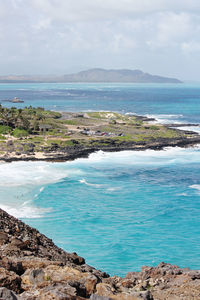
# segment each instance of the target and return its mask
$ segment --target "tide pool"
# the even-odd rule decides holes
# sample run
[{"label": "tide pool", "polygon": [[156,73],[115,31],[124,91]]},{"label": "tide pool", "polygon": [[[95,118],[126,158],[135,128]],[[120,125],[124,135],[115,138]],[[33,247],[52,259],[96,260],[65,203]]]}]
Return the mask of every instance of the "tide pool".
[{"label": "tide pool", "polygon": [[124,275],[129,271],[139,270],[142,265],[155,265],[163,261],[176,264],[182,267],[200,268],[200,264],[198,259],[200,248],[199,240],[200,236],[199,218],[200,200],[200,147],[186,149],[176,148],[170,148],[160,151],[147,150],[143,151],[126,151],[115,153],[109,153],[99,152],[91,154],[88,159],[78,159],[72,162],[59,163],[37,162],[17,162],[0,164],[0,207],[36,228],[49,237],[59,246],[70,252],[76,252],[85,258],[88,264],[112,274]]}]

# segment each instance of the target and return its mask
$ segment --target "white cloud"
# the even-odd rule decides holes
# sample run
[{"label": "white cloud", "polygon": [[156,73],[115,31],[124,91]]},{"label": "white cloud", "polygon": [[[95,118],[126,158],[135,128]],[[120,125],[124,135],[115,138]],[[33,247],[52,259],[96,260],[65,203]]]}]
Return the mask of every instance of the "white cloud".
[{"label": "white cloud", "polygon": [[178,46],[187,41],[194,38],[198,39],[200,32],[200,28],[196,25],[200,22],[200,18],[195,15],[186,13],[179,13],[179,14],[171,12],[167,13],[161,13],[154,19],[154,23],[152,25],[154,28],[154,33],[151,38],[147,40],[147,43],[151,48],[168,47]]},{"label": "white cloud", "polygon": [[43,12],[43,14],[47,14],[53,19],[65,21],[75,21],[107,19],[123,18],[127,18],[138,17],[136,16],[152,13],[168,11],[192,11],[196,13],[200,10],[200,2],[197,0],[132,0],[118,0],[120,1],[112,0],[60,0],[32,0],[32,4],[34,8],[38,10]]},{"label": "white cloud", "polygon": [[189,41],[191,42],[186,42],[182,43],[181,47],[183,51],[187,54],[191,54],[191,53],[200,51],[200,40],[199,42],[193,41]]},{"label": "white cloud", "polygon": [[[159,72],[164,75],[166,69],[171,67],[172,73],[167,75],[180,76],[175,60],[180,60],[180,65],[188,63],[191,69],[192,64],[196,67],[194,61],[200,59],[199,47],[200,43],[200,0],[194,0],[87,0],[0,0],[0,53],[1,73],[22,73],[59,72],[63,73],[86,66],[90,67],[99,66],[116,68],[120,67],[141,68],[152,73]],[[189,56],[193,56],[191,62]],[[162,64],[159,70],[160,60]],[[187,55],[187,62],[184,60]]]}]

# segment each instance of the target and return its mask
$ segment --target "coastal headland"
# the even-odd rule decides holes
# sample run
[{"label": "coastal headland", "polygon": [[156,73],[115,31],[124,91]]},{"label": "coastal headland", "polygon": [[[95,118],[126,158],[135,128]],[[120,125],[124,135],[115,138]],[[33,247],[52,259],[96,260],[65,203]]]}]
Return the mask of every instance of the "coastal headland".
[{"label": "coastal headland", "polygon": [[181,130],[177,128],[173,128],[173,124],[167,125],[159,124],[155,123],[155,120],[147,117],[128,114],[124,115],[114,112],[89,112],[85,113],[59,112],[50,111],[39,108],[27,107],[23,109],[11,108],[6,108],[0,105],[0,160],[6,161],[29,160],[64,161],[71,160],[81,157],[87,157],[90,153],[101,150],[106,151],[139,150],[151,149],[158,150],[171,146],[178,146],[182,147],[194,145],[200,143],[200,135],[194,132]]},{"label": "coastal headland", "polygon": [[48,238],[35,229],[27,225],[0,209],[0,299],[21,300],[76,300],[82,300],[86,299],[99,300],[170,300],[178,299],[187,300],[200,299],[200,271],[192,271],[187,268],[182,269],[175,265],[171,265],[166,263],[161,263],[155,267],[142,267],[140,272],[130,272],[123,278],[116,276],[111,277],[106,273],[98,270],[86,264],[85,259],[74,253],[68,253],[58,247]]}]

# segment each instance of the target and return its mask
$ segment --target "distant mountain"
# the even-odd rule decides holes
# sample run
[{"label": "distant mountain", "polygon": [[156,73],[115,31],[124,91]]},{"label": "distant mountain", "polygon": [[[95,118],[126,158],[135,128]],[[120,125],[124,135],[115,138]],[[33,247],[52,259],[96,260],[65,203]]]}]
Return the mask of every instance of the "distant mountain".
[{"label": "distant mountain", "polygon": [[141,70],[131,70],[127,69],[113,70],[115,69],[107,70],[99,68],[94,68],[96,69],[91,69],[72,74],[65,75],[61,76],[0,76],[0,82],[110,82],[143,83],[181,83],[181,81],[175,78],[169,78],[142,72]]},{"label": "distant mountain", "polygon": [[97,68],[95,69],[91,69],[77,73],[68,75],[64,75],[63,77],[66,82],[118,82],[149,83],[181,83],[181,81],[177,79],[173,78],[171,78],[163,77],[142,72],[141,70],[130,70],[126,69],[114,70],[108,70]]}]

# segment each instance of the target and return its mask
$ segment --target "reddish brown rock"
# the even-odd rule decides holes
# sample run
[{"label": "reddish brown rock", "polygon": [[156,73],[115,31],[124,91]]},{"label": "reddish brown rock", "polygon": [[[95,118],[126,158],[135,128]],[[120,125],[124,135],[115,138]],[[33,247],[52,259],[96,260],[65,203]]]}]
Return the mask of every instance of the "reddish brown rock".
[{"label": "reddish brown rock", "polygon": [[9,271],[4,268],[0,268],[0,287],[5,287],[12,290],[13,291],[17,292],[15,293],[20,293],[21,291],[21,278],[15,273],[11,271]]}]

